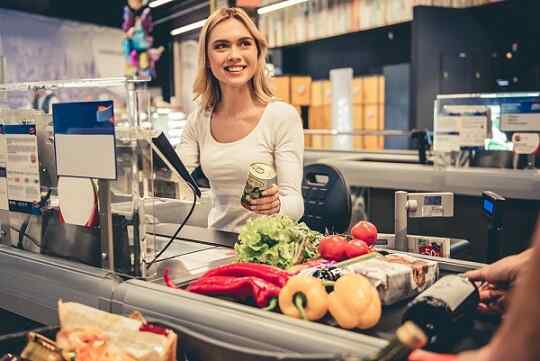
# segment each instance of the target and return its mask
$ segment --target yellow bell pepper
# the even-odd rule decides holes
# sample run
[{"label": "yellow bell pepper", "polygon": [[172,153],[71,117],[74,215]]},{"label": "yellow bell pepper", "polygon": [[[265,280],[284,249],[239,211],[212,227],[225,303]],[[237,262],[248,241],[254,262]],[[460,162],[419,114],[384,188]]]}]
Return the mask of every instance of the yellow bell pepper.
[{"label": "yellow bell pepper", "polygon": [[363,276],[355,274],[346,274],[338,279],[334,286],[334,290],[329,296],[328,300],[330,313],[341,327],[347,329],[359,328],[364,329],[370,328],[376,325],[380,319],[382,310],[381,302],[377,290],[371,284],[368,279]]},{"label": "yellow bell pepper", "polygon": [[324,286],[322,280],[308,276],[292,276],[281,290],[279,294],[279,305],[282,313],[291,317],[298,318],[304,318],[308,320],[319,320],[327,313],[328,307],[328,295]]}]

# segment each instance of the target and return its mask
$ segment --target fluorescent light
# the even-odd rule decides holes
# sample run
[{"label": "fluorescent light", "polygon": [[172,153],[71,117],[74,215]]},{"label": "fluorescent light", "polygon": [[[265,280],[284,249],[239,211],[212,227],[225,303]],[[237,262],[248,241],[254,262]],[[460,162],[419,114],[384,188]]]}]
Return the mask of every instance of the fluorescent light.
[{"label": "fluorescent light", "polygon": [[203,26],[206,21],[206,19],[200,21],[180,27],[175,29],[170,32],[171,35],[174,36],[197,29],[203,27]]},{"label": "fluorescent light", "polygon": [[156,0],[149,3],[149,7],[154,8],[165,4],[174,0]]},{"label": "fluorescent light", "polygon": [[257,12],[259,15],[275,11],[281,9],[308,1],[309,0],[287,0],[278,3],[259,8]]}]

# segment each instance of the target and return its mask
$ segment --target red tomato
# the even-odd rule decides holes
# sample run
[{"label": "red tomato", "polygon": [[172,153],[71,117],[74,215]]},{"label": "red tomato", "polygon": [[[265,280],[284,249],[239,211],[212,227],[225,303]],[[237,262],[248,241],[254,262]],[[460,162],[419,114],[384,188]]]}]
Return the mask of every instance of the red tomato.
[{"label": "red tomato", "polygon": [[351,258],[360,256],[369,253],[370,250],[368,246],[364,241],[358,239],[354,239],[350,241],[349,241],[347,245],[346,246],[345,251],[347,258]]},{"label": "red tomato", "polygon": [[344,237],[336,235],[330,235],[325,237],[320,240],[319,248],[320,256],[328,260],[340,261],[346,258],[345,248],[346,248],[348,242]]},{"label": "red tomato", "polygon": [[368,246],[372,246],[376,242],[377,238],[377,228],[372,223],[365,221],[360,221],[352,227],[351,232],[352,237],[364,241]]}]

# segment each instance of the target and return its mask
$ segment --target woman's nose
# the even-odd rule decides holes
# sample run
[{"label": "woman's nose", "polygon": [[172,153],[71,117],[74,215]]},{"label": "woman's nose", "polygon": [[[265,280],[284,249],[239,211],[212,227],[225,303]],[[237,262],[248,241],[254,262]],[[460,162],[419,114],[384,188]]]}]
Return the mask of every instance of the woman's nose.
[{"label": "woman's nose", "polygon": [[229,52],[228,56],[229,60],[235,60],[239,58],[239,51],[238,47],[234,46],[232,46]]}]

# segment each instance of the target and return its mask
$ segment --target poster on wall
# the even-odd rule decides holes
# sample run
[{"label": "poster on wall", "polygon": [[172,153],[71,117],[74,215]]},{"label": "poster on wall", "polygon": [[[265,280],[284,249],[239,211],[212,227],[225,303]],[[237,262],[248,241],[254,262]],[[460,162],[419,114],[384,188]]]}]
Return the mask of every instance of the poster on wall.
[{"label": "poster on wall", "polygon": [[113,180],[117,180],[116,163],[115,130],[114,125],[114,110],[112,101],[95,101],[91,102],[58,103],[53,104],[53,116],[55,140],[55,148],[57,172],[57,176],[67,176]]},{"label": "poster on wall", "polygon": [[12,211],[37,215],[41,212],[39,203],[41,199],[38,154],[37,145],[36,126],[32,124],[21,124],[17,125],[6,125],[3,127],[5,135],[7,154],[6,166],[7,180],[7,191],[9,210]]}]

